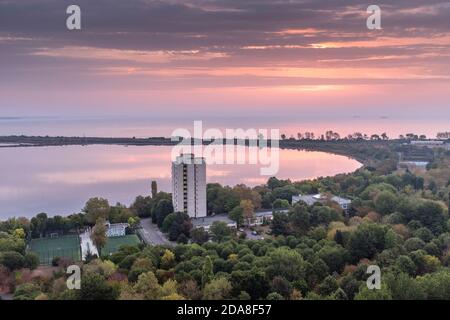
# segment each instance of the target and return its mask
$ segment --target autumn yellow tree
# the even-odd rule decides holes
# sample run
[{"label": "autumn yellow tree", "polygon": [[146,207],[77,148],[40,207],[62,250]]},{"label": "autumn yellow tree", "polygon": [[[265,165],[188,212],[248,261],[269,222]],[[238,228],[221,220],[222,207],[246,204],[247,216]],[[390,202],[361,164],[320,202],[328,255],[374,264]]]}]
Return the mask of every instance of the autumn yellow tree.
[{"label": "autumn yellow tree", "polygon": [[253,203],[249,200],[243,200],[240,202],[240,206],[242,209],[242,214],[247,223],[249,226],[252,220],[255,216]]},{"label": "autumn yellow tree", "polygon": [[252,203],[253,207],[257,209],[261,208],[261,205],[262,199],[260,194],[254,190],[242,184],[238,184],[240,185],[236,185],[233,189],[233,192],[238,196],[240,200],[248,200]]},{"label": "autumn yellow tree", "polygon": [[173,252],[167,249],[166,249],[161,259],[161,267],[166,270],[167,270],[174,266],[175,262],[175,256]]}]

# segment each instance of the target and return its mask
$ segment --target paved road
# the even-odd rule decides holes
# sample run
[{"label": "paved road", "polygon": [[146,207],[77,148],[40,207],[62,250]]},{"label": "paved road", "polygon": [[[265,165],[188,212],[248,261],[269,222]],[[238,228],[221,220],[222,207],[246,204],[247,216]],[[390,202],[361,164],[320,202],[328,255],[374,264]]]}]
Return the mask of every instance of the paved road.
[{"label": "paved road", "polygon": [[157,225],[156,225],[151,222],[151,218],[147,218],[145,219],[141,219],[141,227],[138,231],[142,238],[147,244],[158,245],[174,245],[175,243],[168,240],[164,234],[158,229]]}]

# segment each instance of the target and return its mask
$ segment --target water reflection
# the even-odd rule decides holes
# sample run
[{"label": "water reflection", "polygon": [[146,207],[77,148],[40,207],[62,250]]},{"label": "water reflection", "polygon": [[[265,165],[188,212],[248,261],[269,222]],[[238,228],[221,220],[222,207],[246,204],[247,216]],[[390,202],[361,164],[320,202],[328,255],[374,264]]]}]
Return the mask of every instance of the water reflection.
[{"label": "water reflection", "polygon": [[[12,216],[32,216],[40,212],[46,212],[51,215],[58,214],[64,215],[79,211],[89,197],[98,196],[107,198],[112,203],[119,202],[129,205],[137,195],[150,194],[150,180],[157,180],[159,190],[170,191],[170,175],[171,147],[148,147],[96,146],[71,146],[65,147],[20,148],[0,148],[0,219]],[[360,165],[357,161],[340,156],[319,152],[311,152],[292,150],[280,150],[280,170],[276,177],[294,180],[300,180],[323,176],[333,175],[342,172],[350,172],[356,170]],[[260,176],[260,165],[208,165],[207,170],[207,182],[216,182],[226,185],[234,185],[240,183],[254,186],[266,182],[268,177]]]}]

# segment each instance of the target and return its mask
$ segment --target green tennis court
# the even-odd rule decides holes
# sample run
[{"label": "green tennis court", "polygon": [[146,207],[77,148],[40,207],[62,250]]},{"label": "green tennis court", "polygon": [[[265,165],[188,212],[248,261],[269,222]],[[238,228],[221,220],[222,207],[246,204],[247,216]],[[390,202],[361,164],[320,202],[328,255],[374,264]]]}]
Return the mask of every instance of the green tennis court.
[{"label": "green tennis court", "polygon": [[101,253],[103,257],[111,254],[117,252],[121,246],[132,246],[137,245],[141,242],[140,241],[137,235],[134,234],[128,235],[117,237],[111,237],[107,239],[107,242]]},{"label": "green tennis court", "polygon": [[78,235],[68,235],[54,238],[47,238],[35,239],[31,240],[30,245],[30,250],[35,253],[39,256],[40,264],[46,265],[50,265],[55,257],[61,257],[70,258],[76,261],[81,261],[80,245],[80,241]]}]

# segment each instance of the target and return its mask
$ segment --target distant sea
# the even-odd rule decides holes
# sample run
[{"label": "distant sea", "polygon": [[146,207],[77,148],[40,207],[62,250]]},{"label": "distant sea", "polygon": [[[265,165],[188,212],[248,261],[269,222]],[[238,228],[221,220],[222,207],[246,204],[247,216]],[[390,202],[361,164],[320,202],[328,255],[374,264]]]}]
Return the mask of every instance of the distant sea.
[{"label": "distant sea", "polygon": [[319,136],[329,130],[337,132],[344,136],[351,133],[360,132],[368,134],[379,134],[386,132],[390,137],[394,138],[401,134],[411,133],[422,134],[434,138],[439,131],[450,131],[450,119],[439,117],[428,118],[401,117],[393,118],[384,116],[376,117],[362,117],[358,116],[338,117],[316,117],[310,118],[295,114],[291,116],[278,117],[266,117],[262,116],[256,117],[212,117],[205,119],[190,117],[167,118],[137,117],[37,117],[0,117],[0,135],[29,135],[74,136],[129,137],[170,136],[173,131],[178,128],[193,129],[193,120],[203,120],[203,128],[217,128],[223,130],[227,128],[279,129],[288,136],[292,135],[296,137],[298,132],[310,131]]}]

